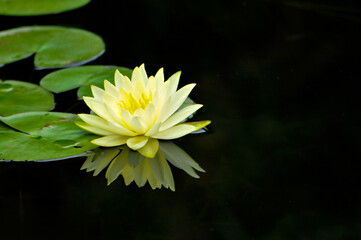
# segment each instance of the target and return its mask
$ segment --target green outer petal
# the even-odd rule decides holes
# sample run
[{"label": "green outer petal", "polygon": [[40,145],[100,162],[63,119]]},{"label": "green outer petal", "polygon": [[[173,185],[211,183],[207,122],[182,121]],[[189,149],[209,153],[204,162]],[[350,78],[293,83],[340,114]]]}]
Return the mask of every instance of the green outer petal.
[{"label": "green outer petal", "polygon": [[159,146],[159,141],[157,139],[149,138],[148,142],[141,148],[137,150],[139,153],[146,157],[150,158],[154,158],[157,152],[158,152]]},{"label": "green outer petal", "polygon": [[107,170],[106,175],[105,175],[108,181],[108,185],[112,183],[115,179],[117,179],[119,175],[120,175],[127,165],[128,163],[128,156],[129,148],[124,148],[118,156],[112,161]]}]

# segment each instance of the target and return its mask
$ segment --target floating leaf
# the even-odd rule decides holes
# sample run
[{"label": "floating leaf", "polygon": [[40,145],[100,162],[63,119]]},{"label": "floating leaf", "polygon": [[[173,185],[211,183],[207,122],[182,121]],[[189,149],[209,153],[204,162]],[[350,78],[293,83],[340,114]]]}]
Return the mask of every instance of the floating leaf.
[{"label": "floating leaf", "polygon": [[23,16],[29,16],[49,14],[54,13],[58,13],[75,9],[83,6],[89,3],[91,0],[30,0],[32,1],[26,0],[0,0],[0,15]]},{"label": "floating leaf", "polygon": [[118,69],[120,73],[131,78],[132,70],[127,68],[121,67],[117,67],[115,68],[107,69],[91,76],[83,86],[79,88],[77,95],[78,95],[78,98],[82,98],[84,96],[92,96],[91,89],[91,85],[94,85],[99,87],[104,88],[104,81],[105,79],[109,81],[113,84],[114,84],[114,77],[115,69]]},{"label": "floating leaf", "polygon": [[31,27],[22,27],[1,31],[0,32],[0,65],[11,63],[27,57],[35,53],[34,65],[38,68],[49,68],[80,65],[92,60],[103,53],[105,46],[103,40],[95,34],[84,30],[72,28],[49,26],[35,26]]},{"label": "floating leaf", "polygon": [[18,113],[34,111],[48,111],[54,108],[54,101],[53,96],[51,93],[37,85],[30,83],[19,81],[11,80],[7,80],[9,81],[0,82],[0,116],[6,116]]},{"label": "floating leaf", "polygon": [[103,88],[105,78],[114,84],[114,78],[115,70],[118,69],[120,73],[129,77],[131,76],[132,70],[124,67],[108,66],[82,66],[78,67],[58,70],[51,73],[47,75],[40,81],[40,85],[45,88],[49,90],[57,93],[73,89],[79,87],[78,94],[79,99],[83,96],[92,96],[90,88],[91,85],[95,85]]},{"label": "floating leaf", "polygon": [[74,119],[76,119],[76,115],[67,113],[47,112],[28,112],[0,118],[4,123],[14,129],[6,128],[4,124],[0,125],[0,159],[6,160],[23,161],[32,161],[39,160],[60,159],[75,156],[98,147],[89,142],[96,136],[82,130],[74,124]]},{"label": "floating leaf", "polygon": [[[51,73],[47,75],[40,81],[40,85],[46,89],[56,93],[67,91],[76,88],[80,87],[87,83],[92,77],[105,74],[103,72],[107,74],[106,77],[113,77],[116,67],[114,66],[80,66],[82,67],[77,67],[58,70]],[[131,74],[131,70],[126,68],[117,68],[124,74]],[[109,69],[110,73],[108,73]]]}]

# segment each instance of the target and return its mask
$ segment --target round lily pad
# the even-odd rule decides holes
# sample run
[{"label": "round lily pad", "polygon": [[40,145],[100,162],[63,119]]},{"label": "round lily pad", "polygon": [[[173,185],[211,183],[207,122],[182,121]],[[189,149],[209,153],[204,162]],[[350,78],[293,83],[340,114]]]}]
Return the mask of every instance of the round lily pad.
[{"label": "round lily pad", "polygon": [[31,16],[58,13],[75,9],[83,6],[89,3],[91,0],[30,0],[0,0],[0,15],[23,16]]},{"label": "round lily pad", "polygon": [[101,87],[103,87],[105,79],[113,83],[114,83],[114,76],[116,68],[120,73],[131,78],[132,70],[124,67],[110,66],[93,66],[85,66],[63,69],[55,71],[47,75],[40,81],[40,85],[46,89],[56,93],[67,91],[76,88],[81,87],[78,91],[78,97],[80,98],[83,96],[92,96],[90,88],[91,85],[95,85]]},{"label": "round lily pad", "polygon": [[33,26],[31,27],[22,27],[1,31],[0,32],[0,65],[11,63],[27,57],[35,53],[34,66],[39,69],[44,68],[51,68],[69,66],[74,66],[83,64],[94,59],[103,53],[105,45],[102,39],[97,35],[88,31],[79,29],[53,26]]},{"label": "round lily pad", "polygon": [[53,96],[51,93],[37,85],[30,83],[19,81],[11,80],[7,80],[9,81],[0,82],[0,116],[7,116],[18,113],[34,111],[48,111],[54,108],[54,101]]},{"label": "round lily pad", "polygon": [[[41,79],[40,84],[43,88],[53,92],[58,93],[66,91],[77,88],[81,86],[87,82],[89,78],[90,78],[96,74],[110,68],[114,69],[114,66],[83,66],[79,67],[76,67],[63,69],[52,72],[47,75]],[[114,74],[115,69],[112,73]]]},{"label": "round lily pad", "polygon": [[[81,129],[74,124],[74,119],[78,118],[75,114],[51,112],[30,112],[28,113],[23,113],[1,118],[0,119],[4,124],[0,124],[0,159],[4,160],[23,161],[49,160],[52,159],[61,159],[79,155],[98,147],[89,142],[97,136],[89,133]],[[6,128],[5,124],[12,128]]]}]

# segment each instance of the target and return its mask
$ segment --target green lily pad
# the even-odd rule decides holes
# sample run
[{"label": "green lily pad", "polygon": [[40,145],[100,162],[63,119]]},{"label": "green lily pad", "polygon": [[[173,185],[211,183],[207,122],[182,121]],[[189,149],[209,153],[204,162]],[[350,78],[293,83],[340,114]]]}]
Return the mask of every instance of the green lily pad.
[{"label": "green lily pad", "polygon": [[120,73],[130,78],[132,73],[132,70],[124,67],[115,67],[117,68],[107,69],[96,74],[90,77],[84,85],[78,89],[77,96],[78,94],[78,98],[82,98],[84,96],[92,96],[91,89],[91,85],[93,85],[97,86],[101,88],[104,88],[104,80],[107,80],[113,84],[114,84],[114,79],[115,69],[118,69]]},{"label": "green lily pad", "polygon": [[78,118],[75,114],[51,112],[28,112],[0,118],[2,122],[14,129],[6,128],[4,124],[0,125],[0,159],[18,161],[33,161],[40,160],[61,159],[79,155],[98,147],[89,142],[97,136],[89,133],[81,129],[74,124],[74,119]]},{"label": "green lily pad", "polygon": [[0,65],[11,63],[27,57],[35,53],[34,66],[39,69],[44,68],[49,68],[80,65],[92,60],[103,53],[105,45],[102,39],[96,34],[80,29],[51,26],[35,26],[31,27],[22,27],[1,31],[0,32]]},{"label": "green lily pad", "polygon": [[[84,84],[87,85],[89,80],[100,75],[103,77],[105,72],[106,77],[110,78],[114,75],[115,69],[118,67],[112,66],[100,66],[102,65],[93,66],[84,66],[64,69],[58,70],[51,73],[47,75],[40,81],[40,85],[46,89],[56,93],[67,91],[76,88],[83,86]],[[122,73],[127,75],[131,74],[131,70],[126,68],[118,68]]]},{"label": "green lily pad", "polygon": [[54,13],[58,13],[75,9],[83,6],[89,3],[91,0],[30,0],[32,1],[26,0],[0,0],[0,15],[23,16],[31,16],[49,14]]},{"label": "green lily pad", "polygon": [[0,82],[0,116],[7,116],[18,113],[34,111],[48,111],[54,108],[54,99],[52,94],[46,90],[37,85],[30,83],[19,81],[11,80],[7,80],[9,81]]},{"label": "green lily pad", "polygon": [[114,78],[115,70],[118,69],[120,73],[131,78],[132,70],[124,67],[110,66],[97,66],[84,66],[65,69],[58,70],[51,73],[47,75],[40,81],[40,85],[46,89],[56,93],[67,91],[75,88],[80,87],[78,91],[78,97],[82,99],[82,96],[92,96],[90,86],[95,85],[103,88],[105,78],[114,84]]}]

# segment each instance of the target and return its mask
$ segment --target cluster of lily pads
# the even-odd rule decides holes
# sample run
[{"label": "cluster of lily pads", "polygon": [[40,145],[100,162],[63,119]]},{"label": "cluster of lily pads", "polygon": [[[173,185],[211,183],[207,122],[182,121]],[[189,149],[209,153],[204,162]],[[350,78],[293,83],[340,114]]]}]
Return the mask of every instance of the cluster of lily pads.
[{"label": "cluster of lily pads", "polygon": [[[134,181],[138,186],[142,186],[148,181],[153,189],[164,187],[175,190],[172,174],[166,160],[194,177],[198,177],[194,170],[204,171],[191,157],[178,147],[171,143],[161,143],[159,152],[153,157],[145,156],[124,146],[105,149],[91,143],[97,136],[78,127],[75,123],[79,117],[75,114],[50,111],[55,107],[53,92],[57,94],[77,88],[77,95],[79,99],[85,96],[93,96],[94,86],[102,88],[105,79],[114,84],[114,75],[116,71],[126,77],[132,78],[132,70],[124,67],[97,65],[80,66],[100,56],[104,51],[105,45],[101,37],[88,31],[81,29],[57,26],[26,26],[0,31],[0,67],[28,57],[34,55],[34,65],[35,69],[56,68],[65,68],[50,73],[41,79],[39,85],[19,80],[0,80],[0,161],[37,161],[56,160],[86,155],[87,159],[82,168],[92,172],[96,175],[109,165],[106,175],[109,184],[122,174],[127,185]],[[91,0],[67,1],[41,0],[31,1],[31,7],[28,0],[0,0],[0,15],[31,16],[71,10],[86,4]],[[194,102],[188,98],[178,109],[191,109]],[[184,111],[186,117],[197,109]],[[206,120],[205,125],[210,124]]]}]

